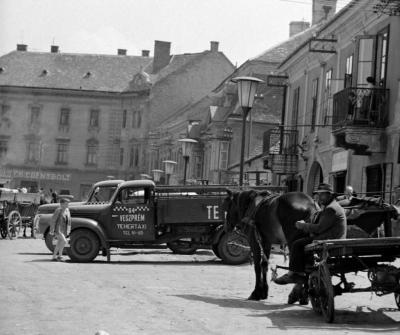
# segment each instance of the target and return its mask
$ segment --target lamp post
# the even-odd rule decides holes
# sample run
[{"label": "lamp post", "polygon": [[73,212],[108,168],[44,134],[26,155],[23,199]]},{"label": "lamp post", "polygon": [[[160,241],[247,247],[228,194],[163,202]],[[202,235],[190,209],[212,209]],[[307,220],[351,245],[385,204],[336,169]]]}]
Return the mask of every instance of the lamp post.
[{"label": "lamp post", "polygon": [[232,79],[233,82],[237,83],[238,87],[238,91],[239,103],[242,108],[243,113],[242,124],[242,133],[241,144],[240,161],[239,186],[243,186],[243,179],[244,159],[244,155],[246,126],[246,122],[247,116],[253,106],[254,101],[254,97],[259,83],[264,81],[258,78],[242,76],[244,77],[237,77]]},{"label": "lamp post", "polygon": [[166,179],[166,185],[170,185],[169,184],[170,175],[173,173],[174,167],[177,163],[177,162],[170,160],[166,160],[162,162],[165,164],[165,173],[167,178]]},{"label": "lamp post", "polygon": [[182,155],[184,159],[185,164],[184,165],[184,174],[183,183],[185,186],[186,182],[187,166],[189,159],[190,155],[191,155],[194,144],[198,143],[196,140],[188,138],[183,139],[178,140],[182,145]]},{"label": "lamp post", "polygon": [[153,172],[153,176],[154,180],[156,183],[160,181],[162,173],[164,173],[164,171],[159,169],[153,169],[152,172]]}]

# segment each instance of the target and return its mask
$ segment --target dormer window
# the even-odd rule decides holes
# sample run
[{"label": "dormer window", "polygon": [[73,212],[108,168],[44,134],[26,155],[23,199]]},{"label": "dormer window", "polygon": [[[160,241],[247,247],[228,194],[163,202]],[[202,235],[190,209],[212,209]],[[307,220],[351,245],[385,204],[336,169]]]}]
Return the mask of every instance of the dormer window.
[{"label": "dormer window", "polygon": [[4,73],[5,72],[5,68],[4,67],[0,67],[0,73]]},{"label": "dormer window", "polygon": [[46,76],[48,73],[49,72],[45,69],[43,69],[40,76]]},{"label": "dormer window", "polygon": [[88,78],[92,75],[90,71],[86,72],[85,76],[84,77],[84,78]]}]

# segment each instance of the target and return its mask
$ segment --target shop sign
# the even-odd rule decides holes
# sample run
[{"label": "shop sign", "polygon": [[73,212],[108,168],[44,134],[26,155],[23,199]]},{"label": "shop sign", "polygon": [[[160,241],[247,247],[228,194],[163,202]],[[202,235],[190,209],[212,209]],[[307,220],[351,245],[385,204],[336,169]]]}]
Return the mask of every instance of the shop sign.
[{"label": "shop sign", "polygon": [[297,155],[273,154],[275,155],[271,155],[272,161],[271,166],[271,170],[273,173],[280,174],[295,174],[298,172],[297,163]]},{"label": "shop sign", "polygon": [[0,178],[9,178],[7,179],[17,178],[38,180],[65,181],[71,181],[71,174],[65,173],[51,172],[35,170],[22,169],[12,168],[0,168]]},{"label": "shop sign", "polygon": [[334,153],[332,159],[332,172],[347,170],[348,158],[348,151],[346,150],[347,151],[342,151]]}]

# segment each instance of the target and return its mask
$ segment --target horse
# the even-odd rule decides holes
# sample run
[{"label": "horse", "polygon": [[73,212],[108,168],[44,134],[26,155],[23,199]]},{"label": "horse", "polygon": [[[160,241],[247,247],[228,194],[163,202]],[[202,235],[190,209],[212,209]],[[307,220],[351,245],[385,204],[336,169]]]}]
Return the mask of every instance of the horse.
[{"label": "horse", "polygon": [[268,262],[272,244],[275,243],[288,245],[290,252],[292,241],[304,236],[304,232],[295,227],[295,222],[299,220],[308,220],[320,209],[311,197],[301,192],[291,192],[283,194],[259,193],[253,190],[240,191],[238,192],[227,189],[227,197],[223,200],[222,207],[226,214],[226,231],[233,230],[236,226],[246,235],[252,252],[254,264],[255,278],[255,286],[248,300],[260,300],[267,299],[269,288],[267,282]]}]

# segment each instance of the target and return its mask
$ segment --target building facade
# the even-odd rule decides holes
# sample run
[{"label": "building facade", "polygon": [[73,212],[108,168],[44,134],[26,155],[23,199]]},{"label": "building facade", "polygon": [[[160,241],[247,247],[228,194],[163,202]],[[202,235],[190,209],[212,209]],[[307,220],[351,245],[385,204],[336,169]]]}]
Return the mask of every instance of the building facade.
[{"label": "building facade", "polygon": [[[94,182],[108,178],[135,179],[147,171],[150,163],[148,152],[148,135],[152,126],[166,117],[171,109],[180,107],[208,92],[232,71],[233,66],[212,41],[210,50],[198,54],[171,55],[165,46],[170,46],[169,42],[155,41],[154,57],[150,58],[148,51],[144,50],[141,56],[128,56],[125,50],[119,50],[117,55],[62,54],[56,46],[52,46],[51,52],[29,52],[26,45],[18,45],[17,50],[0,57],[0,185],[7,187],[26,187],[34,192],[42,186],[47,191],[51,188],[59,192],[71,194],[81,199]],[[198,76],[199,72],[213,73],[209,76]]]},{"label": "building facade", "polygon": [[[400,31],[400,17],[379,11],[381,1],[351,1],[348,5],[321,26],[313,37],[295,51],[281,63],[279,70],[288,76],[287,116],[285,120],[285,131],[298,131],[298,139],[295,144],[299,159],[290,161],[295,165],[293,173],[285,176],[287,182],[295,189],[302,190],[310,194],[320,181],[331,182],[339,193],[344,191],[345,185],[350,184],[359,194],[380,195],[389,201],[393,199],[393,189],[400,184],[399,153],[399,116],[400,38],[396,32]],[[293,147],[293,143],[286,145],[287,149]]]}]

